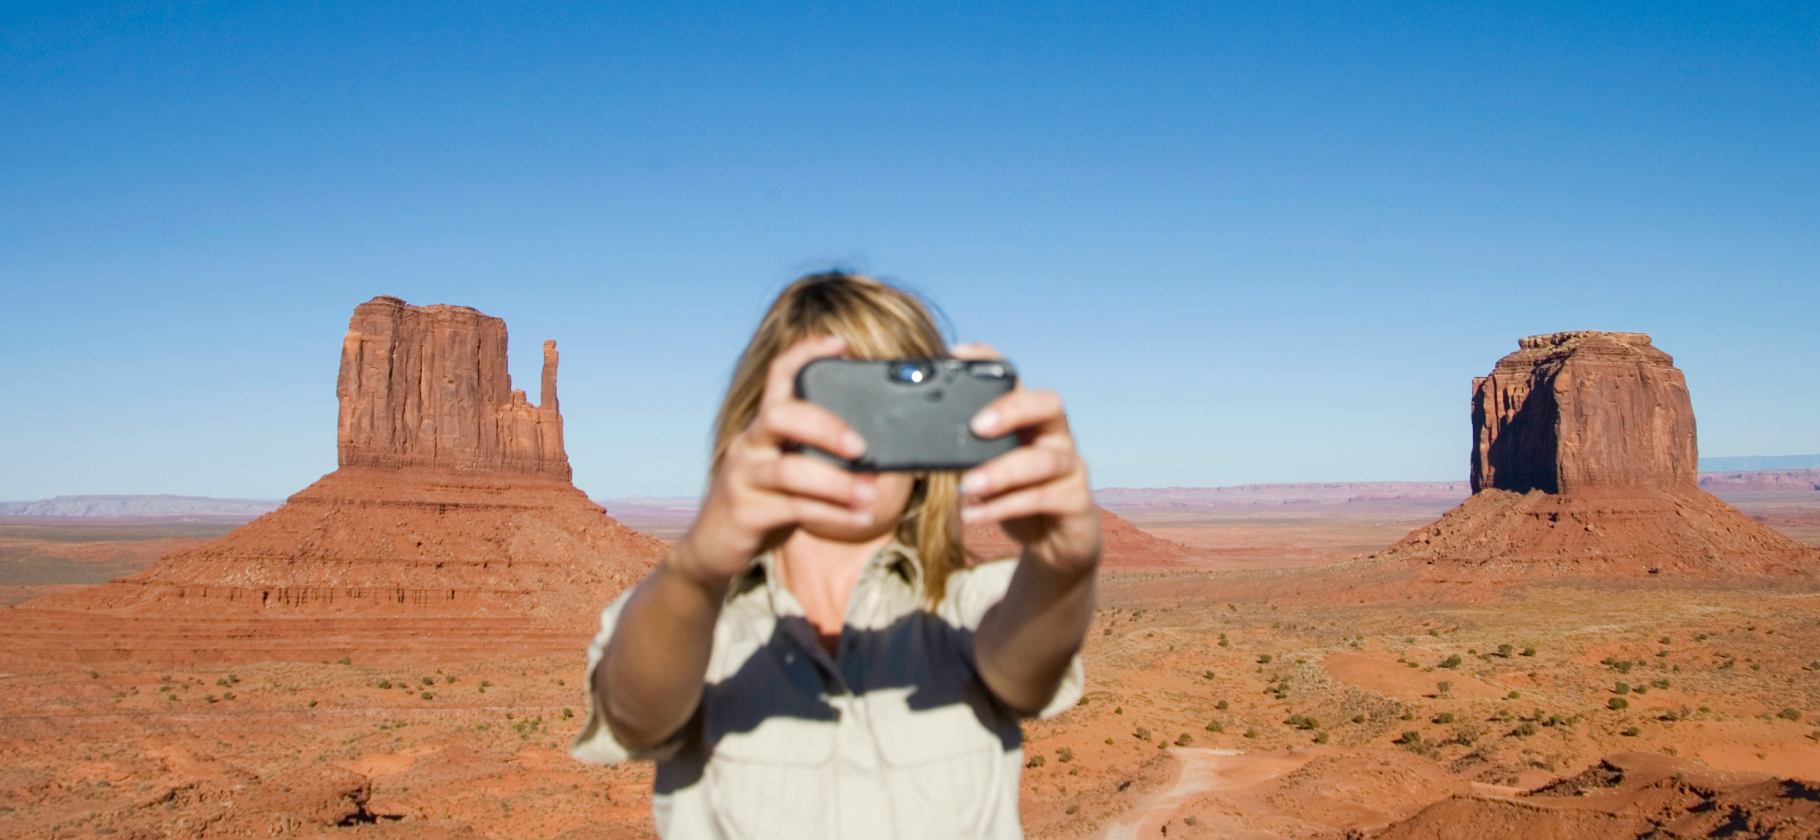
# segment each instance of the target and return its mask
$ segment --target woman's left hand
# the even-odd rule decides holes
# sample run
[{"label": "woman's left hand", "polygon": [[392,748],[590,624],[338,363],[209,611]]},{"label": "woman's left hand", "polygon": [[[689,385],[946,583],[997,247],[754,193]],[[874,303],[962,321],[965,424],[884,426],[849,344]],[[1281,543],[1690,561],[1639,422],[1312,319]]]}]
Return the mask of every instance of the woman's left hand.
[{"label": "woman's left hand", "polygon": [[[1031,556],[1060,572],[1088,572],[1097,565],[1102,551],[1101,518],[1091,495],[1085,463],[1077,452],[1060,396],[1053,391],[1025,391],[1020,378],[1017,388],[991,402],[971,420],[973,432],[989,439],[1015,430],[1023,445],[965,473],[961,482],[963,522],[997,521]],[[973,344],[954,347],[957,359],[996,360],[1002,358],[988,346]]]}]

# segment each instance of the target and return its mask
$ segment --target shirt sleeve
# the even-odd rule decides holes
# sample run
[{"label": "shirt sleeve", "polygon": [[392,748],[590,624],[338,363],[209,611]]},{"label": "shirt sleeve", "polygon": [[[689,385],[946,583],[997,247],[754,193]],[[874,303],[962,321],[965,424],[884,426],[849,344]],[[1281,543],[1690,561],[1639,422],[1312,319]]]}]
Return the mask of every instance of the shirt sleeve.
[{"label": "shirt sleeve", "polygon": [[[952,606],[954,617],[963,628],[977,630],[986,613],[1004,599],[1018,562],[1015,558],[985,563],[957,573],[949,579],[950,590],[945,598]],[[1077,704],[1084,692],[1085,682],[1084,666],[1078,650],[1071,658],[1053,697],[1035,717],[1045,719],[1053,717]]]},{"label": "shirt sleeve", "polygon": [[600,629],[589,644],[585,685],[588,713],[582,729],[570,743],[569,752],[574,759],[590,763],[615,764],[633,760],[667,760],[678,751],[693,721],[683,726],[665,742],[647,749],[635,750],[624,745],[614,734],[606,721],[601,700],[595,688],[595,672],[616,629],[623,609],[634,589],[627,589],[602,611]]}]

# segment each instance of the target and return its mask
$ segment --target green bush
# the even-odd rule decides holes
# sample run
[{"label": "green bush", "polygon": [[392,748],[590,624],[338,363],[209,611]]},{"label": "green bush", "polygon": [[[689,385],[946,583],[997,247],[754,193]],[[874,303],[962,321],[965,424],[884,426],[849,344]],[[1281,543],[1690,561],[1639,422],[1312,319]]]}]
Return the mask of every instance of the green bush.
[{"label": "green bush", "polygon": [[1613,697],[1608,700],[1608,708],[1615,711],[1621,711],[1629,708],[1629,704],[1626,699],[1619,697]]},{"label": "green bush", "polygon": [[1217,710],[1224,711],[1229,709],[1229,701],[1222,699],[1216,703],[1215,707]]},{"label": "green bush", "polygon": [[1254,728],[1247,728],[1243,736],[1244,738],[1253,739],[1259,737],[1258,731]]},{"label": "green bush", "polygon": [[1302,715],[1290,715],[1285,721],[1286,724],[1295,728],[1306,731],[1317,729],[1319,725],[1317,720],[1311,717]]},{"label": "green bush", "polygon": [[1786,708],[1778,712],[1777,717],[1786,720],[1797,722],[1801,720],[1802,716],[1801,712],[1792,708]]},{"label": "green bush", "polygon": [[1063,747],[1057,750],[1058,761],[1062,763],[1071,763],[1074,757],[1074,754],[1071,748],[1067,747]]},{"label": "green bush", "polygon": [[1039,754],[1031,757],[1027,760],[1026,767],[1031,768],[1039,768],[1045,766],[1045,757]]},{"label": "green bush", "polygon": [[1175,741],[1176,746],[1183,747],[1190,746],[1193,742],[1192,736],[1186,733],[1181,733]]},{"label": "green bush", "polygon": [[1215,673],[1211,670],[1206,670],[1203,674],[1204,679],[1211,680],[1215,678]]},{"label": "green bush", "polygon": [[381,689],[388,690],[393,687],[392,683],[388,680],[382,680],[377,683],[377,687]]},{"label": "green bush", "polygon": [[1405,731],[1392,743],[1403,745],[1419,744],[1422,739],[1420,733],[1415,731]]},{"label": "green bush", "polygon": [[338,664],[345,665],[351,665],[351,657],[345,656],[337,660]]},{"label": "green bush", "polygon": [[1439,667],[1451,669],[1456,668],[1463,662],[1462,657],[1456,654],[1449,656],[1440,663]]},{"label": "green bush", "polygon": [[1134,736],[1140,740],[1148,741],[1151,737],[1150,731],[1145,727],[1135,727]]},{"label": "green bush", "polygon": [[1614,693],[1621,695],[1629,694],[1631,690],[1631,686],[1626,682],[1622,681],[1615,682]]},{"label": "green bush", "polygon": [[1450,724],[1455,722],[1455,715],[1451,712],[1443,712],[1433,718],[1432,722],[1438,724]]},{"label": "green bush", "polygon": [[1539,731],[1536,723],[1529,721],[1524,721],[1512,730],[1511,734],[1518,737],[1527,737],[1532,736]]},{"label": "green bush", "polygon": [[1621,734],[1627,737],[1637,737],[1640,733],[1640,728],[1635,726],[1624,729]]},{"label": "green bush", "polygon": [[420,693],[420,699],[427,701],[433,699],[433,694],[428,691],[424,691]]},{"label": "green bush", "polygon": [[1498,647],[1498,655],[1504,658],[1509,658],[1512,654],[1514,650],[1514,646],[1510,644],[1500,644]]},{"label": "green bush", "polygon": [[1219,720],[1212,720],[1205,727],[1206,731],[1217,733],[1224,733],[1224,726]]},{"label": "green bush", "polygon": [[1450,681],[1440,681],[1437,685],[1437,693],[1441,696],[1449,696],[1454,684]]},{"label": "green bush", "polygon": [[564,720],[573,718],[573,713],[572,709],[566,707],[561,709],[561,715]]},{"label": "green bush", "polygon": [[1522,656],[1529,657],[1533,657],[1537,655],[1537,650],[1533,647],[1526,647],[1521,653]]},{"label": "green bush", "polygon": [[1361,714],[1359,715],[1355,715],[1351,720],[1352,723],[1357,724],[1361,724],[1366,721],[1366,717]]},{"label": "green bush", "polygon": [[1314,743],[1319,744],[1324,744],[1328,743],[1330,739],[1328,733],[1324,731],[1320,731],[1314,737]]},{"label": "green bush", "polygon": [[1507,699],[1513,700],[1520,699],[1520,692],[1513,690],[1507,694]]},{"label": "green bush", "polygon": [[1271,654],[1261,654],[1256,661],[1261,664],[1269,664],[1274,660]]}]

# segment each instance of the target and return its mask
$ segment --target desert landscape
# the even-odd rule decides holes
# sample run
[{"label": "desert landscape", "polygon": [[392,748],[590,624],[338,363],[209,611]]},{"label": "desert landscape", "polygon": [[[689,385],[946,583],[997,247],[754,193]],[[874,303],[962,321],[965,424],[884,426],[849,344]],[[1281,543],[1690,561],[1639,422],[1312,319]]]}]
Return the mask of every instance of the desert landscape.
[{"label": "desert landscape", "polygon": [[[1085,648],[1089,690],[1072,711],[1026,726],[1023,819],[1032,838],[1814,837],[1820,822],[1820,469],[1699,474],[1691,398],[1674,361],[1639,333],[1576,332],[1530,337],[1473,386],[1468,480],[1098,490],[1107,538],[1099,608]],[[589,838],[650,837],[651,765],[598,768],[569,759],[565,746],[585,715],[583,651],[599,606],[649,569],[693,515],[690,499],[590,500],[571,483],[556,393],[556,344],[545,343],[541,399],[534,405],[505,376],[505,324],[466,307],[416,306],[382,296],[356,308],[341,352],[338,469],[269,512],[195,500],[149,507],[75,499],[0,516],[0,837],[161,838],[255,836]],[[985,557],[1011,549],[1001,533],[970,528],[968,544]]]}]

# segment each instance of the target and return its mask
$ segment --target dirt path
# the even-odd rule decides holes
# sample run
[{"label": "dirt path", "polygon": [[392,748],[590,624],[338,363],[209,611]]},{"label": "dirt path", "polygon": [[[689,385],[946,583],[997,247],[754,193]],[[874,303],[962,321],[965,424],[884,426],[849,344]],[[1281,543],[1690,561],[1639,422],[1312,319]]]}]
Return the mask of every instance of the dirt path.
[{"label": "dirt path", "polygon": [[[1141,800],[1108,826],[1102,836],[1106,840],[1134,840],[1159,836],[1163,825],[1175,816],[1182,807],[1204,793],[1248,788],[1295,770],[1313,757],[1305,754],[1248,754],[1237,750],[1182,748],[1171,751],[1181,766],[1175,783],[1169,788]],[[1232,836],[1242,837],[1254,835],[1253,831],[1244,826],[1231,825]],[[1202,828],[1216,830],[1222,827],[1213,822],[1217,817],[1203,816]]]}]

